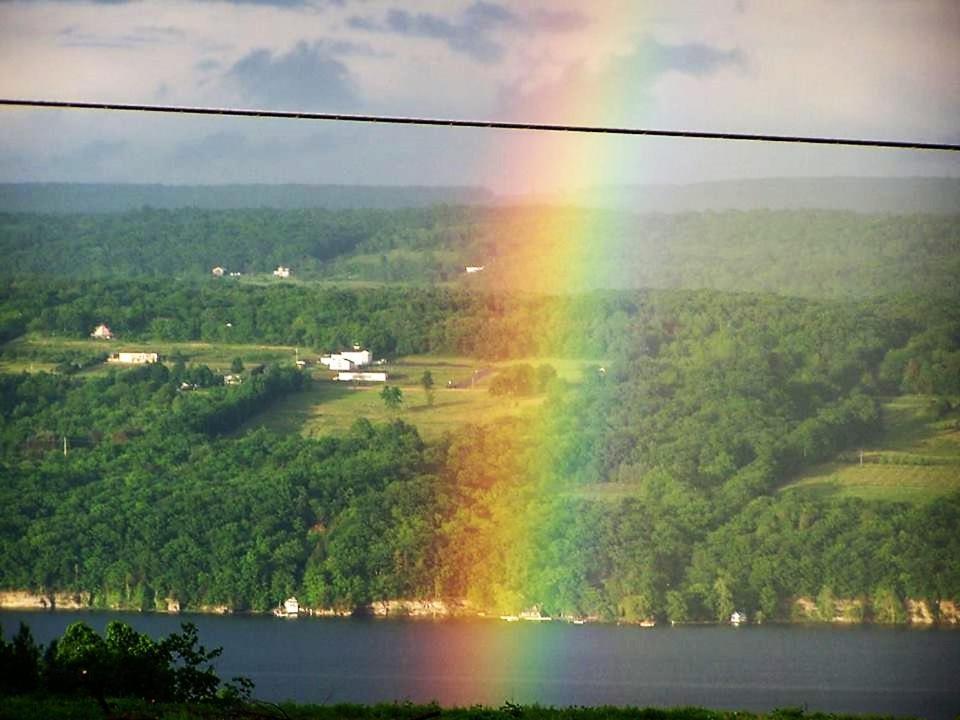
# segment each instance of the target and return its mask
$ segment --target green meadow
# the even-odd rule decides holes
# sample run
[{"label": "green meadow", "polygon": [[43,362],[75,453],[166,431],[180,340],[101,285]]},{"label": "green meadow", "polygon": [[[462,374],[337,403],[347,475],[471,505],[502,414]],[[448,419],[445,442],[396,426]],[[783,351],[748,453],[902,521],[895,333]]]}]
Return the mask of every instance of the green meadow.
[{"label": "green meadow", "polygon": [[[214,371],[226,372],[234,358],[239,357],[247,364],[275,362],[294,362],[298,350],[292,346],[257,344],[228,344],[197,342],[156,342],[113,340],[73,339],[35,334],[29,334],[5,344],[0,360],[0,372],[43,371],[53,371],[57,364],[56,357],[65,352],[75,352],[88,354],[121,352],[157,352],[165,361],[180,353],[189,364],[206,364]],[[95,374],[105,372],[112,366],[98,364],[85,370],[80,374]]]},{"label": "green meadow", "polygon": [[883,405],[884,432],[874,441],[865,445],[861,465],[859,451],[847,451],[831,461],[813,467],[782,489],[797,490],[818,495],[920,503],[960,490],[960,417],[956,412],[939,418],[931,397],[918,395],[906,395],[888,399]]},{"label": "green meadow", "polygon": [[[388,372],[387,384],[399,386],[403,393],[402,406],[396,410],[389,410],[379,395],[383,385],[379,383],[357,384],[338,382],[332,379],[336,373],[318,365],[319,353],[313,350],[280,345],[189,342],[101,341],[30,334],[9,342],[0,358],[0,372],[55,372],[58,358],[64,353],[156,352],[166,361],[179,353],[190,364],[203,364],[218,372],[228,372],[232,359],[239,357],[246,365],[272,362],[291,363],[298,357],[310,363],[307,370],[312,380],[303,391],[286,396],[242,426],[237,433],[262,427],[282,434],[296,433],[309,437],[343,434],[360,417],[376,422],[399,419],[416,426],[425,440],[430,441],[467,423],[485,423],[501,417],[530,417],[545,396],[492,396],[488,390],[489,382],[500,368],[523,363],[532,365],[551,364],[562,381],[575,384],[580,381],[585,366],[604,362],[561,358],[524,358],[507,362],[486,362],[466,357],[417,355],[400,358],[375,369]],[[78,372],[79,376],[103,374],[115,365],[100,363]],[[432,403],[420,380],[427,371],[431,373],[434,384]]]},{"label": "green meadow", "polygon": [[[490,395],[488,385],[498,369],[523,362],[533,365],[550,364],[557,370],[558,377],[567,382],[578,383],[587,361],[552,358],[530,358],[516,361],[487,363],[467,358],[451,356],[408,356],[379,368],[388,373],[387,384],[400,387],[404,401],[398,410],[388,409],[380,396],[383,383],[360,384],[344,383],[333,380],[335,373],[318,366],[312,369],[313,380],[305,390],[282,399],[241,427],[240,432],[261,427],[281,433],[298,433],[310,437],[344,434],[356,419],[363,417],[375,422],[398,419],[416,426],[424,440],[432,441],[466,423],[484,423],[503,417],[530,417],[545,396],[515,397]],[[421,383],[425,371],[431,373],[434,383],[432,404]]]}]

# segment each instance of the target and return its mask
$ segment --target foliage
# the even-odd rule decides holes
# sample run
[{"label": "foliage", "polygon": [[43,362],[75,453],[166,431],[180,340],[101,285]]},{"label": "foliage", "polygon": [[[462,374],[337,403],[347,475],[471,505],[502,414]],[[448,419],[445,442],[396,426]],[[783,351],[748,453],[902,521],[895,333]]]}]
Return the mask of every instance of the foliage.
[{"label": "foliage", "polygon": [[83,622],[72,623],[60,638],[55,640],[45,649],[34,642],[28,628],[22,624],[11,644],[0,638],[0,693],[21,694],[40,691],[60,695],[90,695],[104,705],[106,698],[142,698],[151,702],[203,702],[213,700],[224,690],[230,697],[247,698],[252,685],[247,678],[236,678],[234,684],[223,685],[212,664],[221,653],[221,649],[208,650],[199,644],[198,629],[191,623],[181,624],[181,631],[157,641],[118,621],[110,621],[102,637]]},{"label": "foliage", "polygon": [[401,388],[395,386],[385,385],[381,391],[380,396],[387,408],[391,410],[398,410],[403,401],[403,394]]},{"label": "foliage", "polygon": [[361,420],[338,438],[307,438],[237,430],[283,394],[299,391],[309,379],[292,367],[250,368],[239,386],[222,386],[211,369],[180,361],[94,375],[32,374],[0,375],[0,473],[0,576],[8,588],[78,592],[95,604],[152,609],[176,600],[184,607],[218,606],[265,611],[295,592],[309,604],[350,608],[378,599],[441,597],[512,612],[537,604],[550,614],[632,619],[724,619],[734,609],[781,618],[795,596],[815,597],[828,586],[837,599],[865,596],[874,616],[898,617],[887,596],[940,600],[960,597],[955,527],[960,526],[960,499],[911,506],[778,491],[796,473],[877,438],[887,420],[880,401],[915,359],[919,367],[957,351],[957,336],[937,330],[957,322],[956,307],[935,300],[832,302],[701,291],[650,291],[559,297],[494,295],[450,289],[391,288],[365,292],[306,287],[109,281],[10,285],[0,290],[3,303],[30,318],[31,329],[86,335],[91,319],[108,317],[115,332],[219,337],[235,330],[245,340],[317,340],[334,347],[360,339],[386,350],[453,348],[481,357],[524,357],[549,348],[562,357],[604,357],[604,366],[587,368],[580,384],[558,382],[551,366],[517,362],[489,380],[489,387],[517,396],[537,394],[528,417],[454,429],[429,449],[412,426],[397,422],[376,426]]}]

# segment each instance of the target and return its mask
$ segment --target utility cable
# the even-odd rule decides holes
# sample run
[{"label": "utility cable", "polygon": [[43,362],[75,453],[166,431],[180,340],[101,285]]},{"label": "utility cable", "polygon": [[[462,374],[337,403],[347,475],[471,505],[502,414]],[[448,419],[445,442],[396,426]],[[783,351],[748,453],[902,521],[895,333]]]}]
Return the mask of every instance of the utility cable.
[{"label": "utility cable", "polygon": [[539,131],[721,140],[906,149],[915,150],[960,151],[960,144],[834,137],[654,129],[605,126],[436,118],[250,109],[155,105],[19,99],[0,99],[0,106],[87,110],[96,110],[287,119],[404,125]]}]

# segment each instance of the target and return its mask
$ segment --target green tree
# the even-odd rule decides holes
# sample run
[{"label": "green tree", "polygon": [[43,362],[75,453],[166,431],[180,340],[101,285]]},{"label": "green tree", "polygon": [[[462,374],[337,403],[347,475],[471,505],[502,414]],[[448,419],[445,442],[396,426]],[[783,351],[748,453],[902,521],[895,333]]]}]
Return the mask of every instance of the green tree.
[{"label": "green tree", "polygon": [[728,621],[735,608],[732,595],[727,582],[724,578],[718,577],[713,586],[713,602],[716,619],[720,622],[724,622]]},{"label": "green tree", "polygon": [[381,398],[388,409],[395,411],[400,407],[403,401],[403,395],[402,391],[399,387],[386,385],[379,394]]},{"label": "green tree", "polygon": [[244,365],[242,360],[239,356],[232,359],[230,367],[230,372],[233,374],[237,374],[242,373],[244,369]]},{"label": "green tree", "polygon": [[430,370],[425,370],[420,379],[420,383],[425,392],[428,406],[432,406],[434,401],[434,380]]},{"label": "green tree", "polygon": [[832,589],[825,585],[821,590],[817,597],[816,604],[818,617],[825,622],[832,622],[836,613],[836,601]]}]

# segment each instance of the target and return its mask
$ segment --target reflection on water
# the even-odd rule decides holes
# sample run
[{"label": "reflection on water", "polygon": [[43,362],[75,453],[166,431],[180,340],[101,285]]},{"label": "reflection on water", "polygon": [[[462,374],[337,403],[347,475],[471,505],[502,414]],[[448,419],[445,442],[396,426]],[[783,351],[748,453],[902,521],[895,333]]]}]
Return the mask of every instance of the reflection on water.
[{"label": "reflection on water", "polygon": [[955,670],[960,666],[960,631],[863,627],[835,628],[799,626],[638,628],[550,623],[505,623],[497,621],[421,621],[333,619],[282,620],[266,617],[173,616],[93,612],[61,613],[2,612],[0,618],[7,637],[22,619],[30,624],[38,640],[46,643],[74,620],[83,620],[101,630],[110,619],[119,618],[156,637],[174,631],[185,618],[199,625],[203,644],[224,647],[220,676],[246,675],[255,681],[258,697],[316,702],[437,701],[444,705],[501,704],[506,701],[558,705],[626,704],[644,706],[702,705],[718,708],[760,710],[803,705],[812,710],[917,715],[930,718],[953,718],[960,710],[960,691]]}]

